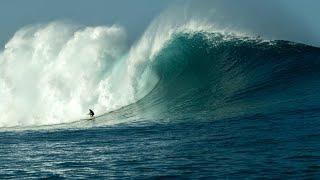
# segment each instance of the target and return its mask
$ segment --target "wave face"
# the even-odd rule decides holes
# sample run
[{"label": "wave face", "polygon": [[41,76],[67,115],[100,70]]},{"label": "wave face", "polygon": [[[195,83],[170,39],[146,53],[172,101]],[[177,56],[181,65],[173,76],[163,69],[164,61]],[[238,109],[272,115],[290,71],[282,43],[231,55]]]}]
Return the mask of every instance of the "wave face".
[{"label": "wave face", "polygon": [[306,110],[318,108],[320,104],[319,92],[320,84],[319,76],[320,60],[320,49],[318,48],[286,41],[267,41],[257,38],[242,37],[214,32],[199,31],[190,33],[184,32],[173,35],[172,37],[155,57],[152,69],[160,79],[156,87],[148,95],[138,102],[121,110],[120,114],[130,112],[144,119],[154,119],[166,121],[170,120],[174,121],[187,119],[196,120],[207,120],[237,117],[242,116],[252,116],[258,114],[266,114]]},{"label": "wave face", "polygon": [[81,27],[55,22],[48,25],[28,27],[18,31],[15,35],[6,45],[0,56],[0,99],[1,127],[57,124],[70,122],[80,119],[86,112],[88,108],[93,108],[100,114],[113,110],[118,119],[126,113],[137,119],[155,117],[159,120],[178,119],[217,119],[238,116],[248,116],[259,113],[271,113],[319,107],[320,98],[319,94],[320,82],[319,78],[320,58],[320,49],[318,48],[286,41],[272,41],[209,30],[203,27],[191,28],[187,26],[169,30],[160,33],[151,28],[147,31],[137,44],[129,48],[126,43],[126,32],[120,27]]}]

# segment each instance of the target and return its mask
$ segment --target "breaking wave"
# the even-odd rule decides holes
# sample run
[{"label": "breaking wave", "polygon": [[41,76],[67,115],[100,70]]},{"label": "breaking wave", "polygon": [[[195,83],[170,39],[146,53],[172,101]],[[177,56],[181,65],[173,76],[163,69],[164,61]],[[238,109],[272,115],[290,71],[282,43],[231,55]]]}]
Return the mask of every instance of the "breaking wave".
[{"label": "breaking wave", "polygon": [[209,25],[195,21],[190,21],[180,26],[163,26],[152,24],[138,42],[130,47],[126,41],[126,32],[122,27],[116,26],[83,27],[60,22],[55,22],[45,25],[30,26],[19,30],[5,46],[4,50],[0,54],[0,111],[2,115],[0,121],[0,127],[44,125],[67,123],[75,121],[84,117],[88,108],[93,108],[100,114],[115,110],[114,113],[123,114],[129,113],[134,116],[147,118],[156,116],[160,119],[214,119],[255,114],[276,112],[304,108],[317,108],[320,102],[319,95],[320,81],[318,80],[320,63],[320,49],[318,48],[286,41],[268,41],[260,38],[228,31],[220,31]]}]

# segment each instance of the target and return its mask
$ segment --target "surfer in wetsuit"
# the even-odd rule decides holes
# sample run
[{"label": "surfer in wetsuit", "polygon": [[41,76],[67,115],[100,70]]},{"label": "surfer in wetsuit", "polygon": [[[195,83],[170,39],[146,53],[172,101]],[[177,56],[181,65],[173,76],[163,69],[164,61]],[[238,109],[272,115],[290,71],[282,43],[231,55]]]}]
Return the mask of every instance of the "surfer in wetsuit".
[{"label": "surfer in wetsuit", "polygon": [[89,109],[89,113],[90,117],[94,117],[94,113],[93,110]]}]

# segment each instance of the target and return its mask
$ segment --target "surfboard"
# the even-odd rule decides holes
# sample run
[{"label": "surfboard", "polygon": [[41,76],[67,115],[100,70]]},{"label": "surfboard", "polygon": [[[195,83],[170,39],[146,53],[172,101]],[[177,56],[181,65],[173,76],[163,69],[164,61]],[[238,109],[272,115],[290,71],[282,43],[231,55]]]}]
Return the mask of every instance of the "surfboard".
[{"label": "surfboard", "polygon": [[96,117],[89,117],[91,118],[86,118],[80,120],[85,120],[90,121],[95,120]]}]

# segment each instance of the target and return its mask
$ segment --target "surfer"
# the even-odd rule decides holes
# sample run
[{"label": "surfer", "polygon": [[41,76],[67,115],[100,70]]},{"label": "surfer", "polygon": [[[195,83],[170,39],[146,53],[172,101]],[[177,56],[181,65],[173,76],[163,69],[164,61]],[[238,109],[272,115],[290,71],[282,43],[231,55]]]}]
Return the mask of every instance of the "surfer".
[{"label": "surfer", "polygon": [[89,111],[88,115],[90,115],[90,117],[94,117],[94,113],[93,110],[89,109]]}]

